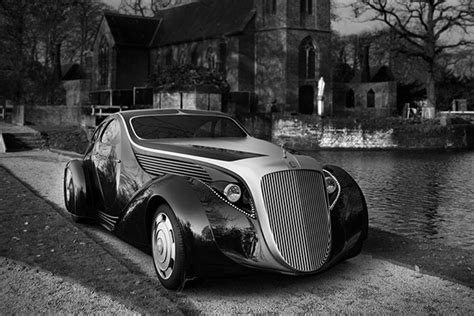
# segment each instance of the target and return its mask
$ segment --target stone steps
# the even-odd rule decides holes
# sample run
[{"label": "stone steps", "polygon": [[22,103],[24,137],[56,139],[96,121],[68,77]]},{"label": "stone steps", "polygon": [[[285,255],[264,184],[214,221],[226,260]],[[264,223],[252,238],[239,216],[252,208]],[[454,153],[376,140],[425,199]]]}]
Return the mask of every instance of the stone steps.
[{"label": "stone steps", "polygon": [[4,133],[3,136],[6,148],[6,151],[17,151],[42,148],[46,146],[46,141],[40,133]]}]

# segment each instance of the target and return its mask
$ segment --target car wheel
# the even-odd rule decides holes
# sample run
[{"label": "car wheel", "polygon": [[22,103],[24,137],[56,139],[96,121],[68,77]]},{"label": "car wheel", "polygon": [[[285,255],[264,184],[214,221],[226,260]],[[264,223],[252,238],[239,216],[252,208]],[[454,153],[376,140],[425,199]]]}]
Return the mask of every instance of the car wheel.
[{"label": "car wheel", "polygon": [[77,212],[80,210],[77,210],[78,205],[77,201],[76,190],[74,182],[74,178],[72,172],[69,168],[66,168],[64,178],[64,196],[66,208],[70,211],[71,217],[74,222],[83,222],[85,218],[72,212]]},{"label": "car wheel", "polygon": [[156,272],[161,283],[166,289],[176,290],[183,287],[185,278],[185,256],[182,231],[181,226],[178,222],[171,208],[167,205],[160,205],[154,215],[152,225],[152,252],[153,260]]}]

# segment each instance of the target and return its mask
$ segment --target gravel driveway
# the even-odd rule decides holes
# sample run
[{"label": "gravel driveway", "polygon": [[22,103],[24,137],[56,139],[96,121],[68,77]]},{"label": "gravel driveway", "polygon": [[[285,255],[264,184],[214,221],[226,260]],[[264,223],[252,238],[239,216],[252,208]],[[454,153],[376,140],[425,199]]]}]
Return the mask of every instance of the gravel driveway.
[{"label": "gravel driveway", "polygon": [[[266,313],[273,312],[285,314],[292,313],[373,313],[382,314],[386,313],[409,314],[427,313],[444,314],[474,314],[474,289],[419,272],[387,261],[374,258],[369,254],[364,254],[343,263],[324,273],[307,277],[294,277],[262,273],[240,277],[232,277],[205,279],[187,286],[182,293],[175,294],[178,301],[184,301],[196,310],[206,314],[253,313]],[[0,164],[4,166],[20,179],[31,186],[39,195],[63,208],[62,178],[64,165],[70,157],[46,151],[32,151],[28,152],[0,154]],[[100,229],[88,226],[81,227],[119,256],[123,256],[146,277],[155,278],[151,258]],[[7,273],[2,264],[1,275]],[[46,310],[55,312],[55,309],[49,310],[45,301]],[[58,294],[63,290],[59,287]]]},{"label": "gravel driveway", "polygon": [[42,314],[59,313],[64,314],[73,312],[76,314],[87,314],[105,312],[115,314],[130,314],[135,312],[110,297],[67,280],[61,277],[56,276],[51,273],[29,265],[6,258],[0,257],[0,300],[2,307],[2,313],[13,314]]}]

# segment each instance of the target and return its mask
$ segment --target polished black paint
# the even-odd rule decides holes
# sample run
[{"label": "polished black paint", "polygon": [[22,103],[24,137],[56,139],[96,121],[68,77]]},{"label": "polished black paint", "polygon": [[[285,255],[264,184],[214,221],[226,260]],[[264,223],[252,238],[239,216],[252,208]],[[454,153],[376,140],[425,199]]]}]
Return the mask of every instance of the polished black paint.
[{"label": "polished black paint", "polygon": [[[188,264],[187,268],[187,276],[207,275],[219,272],[218,268],[235,264],[222,254],[227,252],[244,254],[243,250],[246,246],[236,242],[235,237],[227,237],[231,234],[226,234],[228,225],[233,225],[222,214],[238,215],[237,211],[217,197],[206,185],[195,179],[171,175],[167,175],[163,177],[148,183],[146,187],[138,192],[127,206],[114,231],[118,236],[142,249],[149,251],[152,219],[153,213],[160,204],[165,203],[172,208],[184,232],[186,260]],[[217,236],[214,240],[214,235],[217,231]],[[234,248],[225,246],[231,244]],[[247,257],[252,255],[246,253]]]},{"label": "polished black paint", "polygon": [[[135,196],[115,229],[116,234],[131,243],[146,250],[149,241],[151,222],[151,214],[161,202],[169,204],[174,211],[185,232],[186,257],[189,262],[187,275],[192,276],[206,275],[220,273],[219,266],[224,269],[232,263],[229,258],[240,264],[248,266],[251,261],[257,259],[256,251],[264,241],[255,226],[256,222],[225,203],[204,184],[194,179],[169,175],[150,183],[148,187]],[[331,254],[326,263],[320,270],[325,270],[340,261],[358,254],[362,241],[367,237],[367,208],[362,194],[356,182],[344,171],[340,168],[326,165],[325,169],[335,175],[342,187],[340,198],[331,213],[332,234],[333,238]]]},{"label": "polished black paint", "polygon": [[[78,159],[73,159],[66,164],[64,178],[64,195],[67,210],[77,218],[94,217],[94,212],[95,210],[91,196],[90,189],[90,182],[83,166],[83,161]],[[68,199],[66,195],[69,190],[70,198]],[[67,177],[68,172],[71,178]],[[66,180],[70,179],[70,181]]]},{"label": "polished black paint", "polygon": [[357,255],[360,251],[362,246],[362,242],[367,238],[368,230],[368,213],[365,199],[360,188],[353,178],[349,174],[339,167],[330,165],[323,168],[333,174],[341,185],[341,193],[339,198],[331,213],[332,241],[332,246],[330,258],[324,267],[331,266],[340,261]]},{"label": "polished black paint", "polygon": [[[184,231],[187,277],[218,273],[237,262],[245,266],[257,259],[257,251],[265,242],[257,227],[258,222],[241,213],[218,197],[206,184],[193,178],[175,175],[153,176],[143,170],[136,159],[135,153],[146,153],[138,148],[133,148],[125,135],[128,124],[127,120],[133,114],[127,113],[124,121],[116,116],[111,116],[102,123],[94,135],[92,143],[84,156],[84,161],[74,160],[66,165],[73,173],[75,188],[75,202],[79,207],[67,207],[72,214],[83,216],[91,216],[96,208],[118,218],[112,231],[121,238],[145,250],[149,250],[152,217],[157,207],[162,203],[168,204],[173,210]],[[325,168],[337,178],[342,188],[340,197],[331,213],[332,237],[332,250],[328,260],[321,270],[326,269],[343,259],[356,255],[360,250],[362,242],[366,237],[368,225],[367,209],[362,192],[353,178],[340,168],[333,166],[326,166]],[[99,150],[95,148],[107,127],[114,119],[121,131],[120,144],[116,143],[110,152]],[[232,177],[208,165],[202,165],[212,177]],[[104,199],[104,190],[116,190],[112,202]],[[112,165],[98,170],[99,163]],[[103,153],[102,162],[96,157]],[[194,148],[201,151],[206,148]],[[169,112],[175,114],[174,109]],[[234,156],[238,153],[230,153]]]}]

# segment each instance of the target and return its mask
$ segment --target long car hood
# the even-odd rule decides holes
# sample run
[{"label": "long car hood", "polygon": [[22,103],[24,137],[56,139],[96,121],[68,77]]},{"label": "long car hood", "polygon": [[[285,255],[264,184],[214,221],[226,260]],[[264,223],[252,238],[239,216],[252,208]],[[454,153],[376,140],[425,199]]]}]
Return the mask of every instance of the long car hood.
[{"label": "long car hood", "polygon": [[147,140],[137,140],[135,149],[138,153],[151,155],[158,153],[164,154],[171,158],[183,159],[188,161],[201,162],[206,165],[214,165],[228,169],[237,173],[250,173],[256,176],[276,171],[294,169],[320,169],[321,167],[319,163],[311,157],[291,154],[285,150],[278,146],[266,141],[251,137],[244,138],[208,139],[186,139],[153,141]]},{"label": "long car hood", "polygon": [[251,137],[244,138],[206,139],[163,140],[157,141],[141,140],[137,142],[140,147],[147,148],[151,151],[157,150],[191,156],[223,161],[232,161],[267,156],[283,156],[283,150],[274,144]]}]

